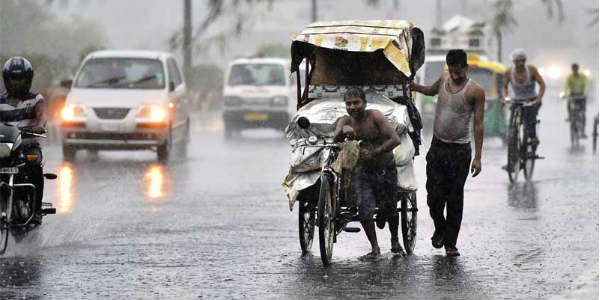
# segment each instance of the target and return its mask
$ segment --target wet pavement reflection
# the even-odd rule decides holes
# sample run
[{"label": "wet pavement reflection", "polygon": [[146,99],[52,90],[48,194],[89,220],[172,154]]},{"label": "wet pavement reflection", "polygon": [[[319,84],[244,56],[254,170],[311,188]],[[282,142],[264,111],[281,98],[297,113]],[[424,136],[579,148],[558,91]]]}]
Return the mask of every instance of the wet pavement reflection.
[{"label": "wet pavement reflection", "polygon": [[[61,214],[45,217],[43,226],[35,234],[17,243],[10,241],[10,252],[0,259],[0,298],[87,299],[546,299],[569,288],[576,288],[574,281],[581,273],[598,266],[598,156],[590,153],[589,147],[578,153],[571,152],[567,144],[554,139],[568,139],[567,126],[561,120],[542,124],[540,153],[547,158],[537,163],[533,181],[510,185],[503,167],[507,150],[499,143],[486,143],[483,159],[483,173],[475,179],[469,178],[465,187],[465,210],[458,245],[462,257],[446,258],[443,250],[433,249],[429,243],[433,228],[426,205],[424,147],[416,161],[415,171],[421,187],[417,194],[419,213],[415,254],[406,258],[395,258],[390,251],[390,238],[387,228],[377,233],[384,258],[375,262],[361,262],[357,258],[371,250],[364,234],[341,233],[334,247],[333,264],[327,269],[322,267],[316,233],[311,254],[302,257],[298,241],[297,206],[291,213],[280,183],[288,172],[289,146],[282,134],[270,131],[246,133],[240,139],[225,141],[220,131],[195,131],[187,161],[176,160],[165,165],[157,164],[154,152],[102,152],[96,157],[84,154],[70,165],[62,163],[59,146],[46,148],[46,169],[59,175],[59,180],[46,184],[45,201],[53,202]],[[540,114],[547,120],[565,108],[561,105],[547,104]]]}]

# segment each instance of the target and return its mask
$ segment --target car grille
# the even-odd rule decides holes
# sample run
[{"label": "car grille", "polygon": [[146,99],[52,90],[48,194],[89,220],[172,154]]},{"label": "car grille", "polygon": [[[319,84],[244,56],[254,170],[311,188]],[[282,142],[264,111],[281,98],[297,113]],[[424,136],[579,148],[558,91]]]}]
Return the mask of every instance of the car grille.
[{"label": "car grille", "polygon": [[97,117],[101,119],[108,119],[117,120],[124,119],[127,115],[130,109],[128,108],[95,108],[93,109]]},{"label": "car grille", "polygon": [[251,105],[255,105],[270,104],[271,102],[271,98],[261,97],[256,97],[252,98],[243,98],[242,100],[244,104]]},{"label": "car grille", "polygon": [[80,139],[103,140],[153,140],[157,138],[157,135],[153,133],[121,133],[99,132],[72,132],[67,134],[67,138],[74,139]]}]

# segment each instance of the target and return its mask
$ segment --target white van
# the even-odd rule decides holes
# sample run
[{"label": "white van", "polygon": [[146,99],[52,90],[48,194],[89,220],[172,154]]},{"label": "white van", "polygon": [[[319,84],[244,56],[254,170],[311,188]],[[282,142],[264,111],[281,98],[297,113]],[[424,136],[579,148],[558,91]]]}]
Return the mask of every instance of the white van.
[{"label": "white van", "polygon": [[279,58],[244,58],[232,61],[228,66],[225,76],[223,96],[224,106],[223,116],[225,137],[229,138],[243,129],[252,128],[272,128],[280,130],[284,130],[296,109],[296,82],[293,76],[290,76],[290,60]]},{"label": "white van", "polygon": [[65,105],[61,112],[61,123],[63,154],[64,160],[73,160],[77,150],[83,149],[92,150],[125,150],[148,149],[156,150],[158,161],[168,161],[173,145],[177,144],[185,156],[190,138],[190,124],[187,105],[187,90],[183,75],[172,55],[168,53],[147,51],[127,50],[94,51],[85,58],[71,85],[71,89],[66,99]]}]

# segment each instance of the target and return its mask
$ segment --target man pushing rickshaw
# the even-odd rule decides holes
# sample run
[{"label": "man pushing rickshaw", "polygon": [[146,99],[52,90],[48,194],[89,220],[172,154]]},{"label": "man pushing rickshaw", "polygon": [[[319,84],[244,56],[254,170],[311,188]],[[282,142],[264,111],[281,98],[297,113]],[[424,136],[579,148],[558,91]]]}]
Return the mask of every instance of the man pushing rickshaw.
[{"label": "man pushing rickshaw", "polygon": [[[293,37],[292,50],[292,71],[297,73],[298,111],[286,129],[286,135],[292,147],[290,171],[284,182],[291,210],[295,202],[299,202],[299,237],[303,254],[311,249],[315,226],[319,229],[320,256],[325,266],[331,263],[333,246],[340,232],[357,232],[361,230],[347,225],[359,220],[371,245],[371,251],[360,258],[364,260],[376,259],[381,255],[374,224],[381,228],[388,224],[391,235],[391,251],[398,255],[405,255],[397,232],[402,228],[402,240],[407,254],[412,254],[416,237],[416,184],[412,167],[414,154],[418,152],[421,124],[409,88],[410,79],[424,61],[423,33],[409,21],[387,21],[356,21],[320,22],[309,25],[301,34]],[[305,74],[300,74],[300,64],[304,66]],[[304,77],[305,84],[301,85],[300,76]]]}]

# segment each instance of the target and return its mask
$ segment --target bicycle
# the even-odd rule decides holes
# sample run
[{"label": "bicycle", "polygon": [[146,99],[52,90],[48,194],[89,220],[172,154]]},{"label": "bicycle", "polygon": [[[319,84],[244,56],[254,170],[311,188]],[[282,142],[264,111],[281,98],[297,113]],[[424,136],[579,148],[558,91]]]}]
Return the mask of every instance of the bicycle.
[{"label": "bicycle", "polygon": [[570,132],[571,147],[578,147],[580,144],[579,140],[583,137],[584,133],[585,121],[585,112],[586,100],[585,96],[569,96],[569,110]]},{"label": "bicycle", "polygon": [[[532,142],[528,136],[523,112],[523,108],[535,105],[535,101],[517,101],[507,98],[504,102],[510,105],[510,111],[509,128],[507,138],[508,147],[507,156],[507,165],[506,169],[508,174],[509,180],[512,183],[517,182],[519,174],[522,168],[526,180],[530,181],[534,173],[535,160],[543,158],[536,154],[538,144]],[[537,120],[536,125],[540,122]]]},{"label": "bicycle", "polygon": [[599,119],[599,115],[597,114],[594,119],[594,124],[593,128],[592,139],[593,153],[595,154],[597,149],[598,131]]}]

